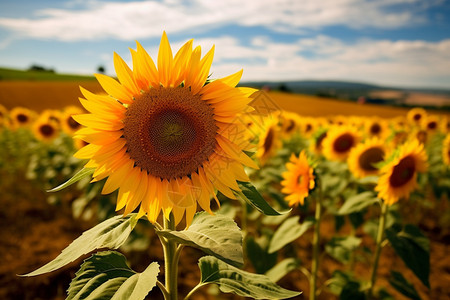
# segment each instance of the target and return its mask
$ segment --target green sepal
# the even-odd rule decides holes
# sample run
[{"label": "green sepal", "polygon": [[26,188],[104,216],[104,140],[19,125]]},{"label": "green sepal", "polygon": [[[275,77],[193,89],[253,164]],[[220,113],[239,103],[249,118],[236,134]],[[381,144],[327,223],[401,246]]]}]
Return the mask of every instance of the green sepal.
[{"label": "green sepal", "polygon": [[251,183],[247,182],[242,182],[238,181],[238,184],[242,191],[237,193],[239,197],[256,209],[265,215],[269,215],[274,216],[289,213],[291,209],[281,212],[276,211],[273,207],[270,206],[267,202]]}]

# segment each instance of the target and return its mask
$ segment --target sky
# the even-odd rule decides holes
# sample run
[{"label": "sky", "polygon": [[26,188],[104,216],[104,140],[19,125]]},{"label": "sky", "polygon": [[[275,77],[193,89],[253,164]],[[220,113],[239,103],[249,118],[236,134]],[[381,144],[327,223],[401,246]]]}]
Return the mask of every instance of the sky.
[{"label": "sky", "polygon": [[57,1],[41,0],[0,0],[0,67],[26,69],[34,64],[54,69],[60,73],[94,74],[100,66],[104,66],[107,74],[114,75],[113,52],[117,53],[131,66],[130,48],[136,49],[136,41],[140,42],[155,60],[162,32],[166,31],[174,53],[189,39],[194,39],[194,45],[201,45],[203,55],[215,44],[215,55],[211,70],[213,78],[219,78],[244,69],[242,81],[335,80],[362,82],[394,87],[439,88],[450,89],[450,0],[229,0],[225,1],[209,0],[114,1],[92,0],[61,0]]}]

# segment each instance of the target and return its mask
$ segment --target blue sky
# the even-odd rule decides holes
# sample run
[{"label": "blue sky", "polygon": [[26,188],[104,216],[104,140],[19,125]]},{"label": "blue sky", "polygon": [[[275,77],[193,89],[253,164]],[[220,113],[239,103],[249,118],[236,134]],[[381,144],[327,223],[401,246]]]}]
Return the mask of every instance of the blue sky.
[{"label": "blue sky", "polygon": [[204,53],[215,43],[215,58],[212,69],[213,77],[221,77],[244,68],[243,81],[258,80],[278,81],[312,79],[325,80],[346,80],[372,83],[389,86],[450,88],[450,2],[446,0],[245,0],[216,1],[212,0],[111,1],[89,0],[35,1],[31,0],[0,0],[0,66],[25,69],[34,63],[65,73],[91,74],[96,72],[98,65],[104,65],[108,74],[114,74],[112,59],[114,50],[131,64],[130,47],[135,48],[136,39],[155,57],[162,31],[166,30],[173,49],[177,50],[188,39],[194,38],[194,43],[202,46]]}]

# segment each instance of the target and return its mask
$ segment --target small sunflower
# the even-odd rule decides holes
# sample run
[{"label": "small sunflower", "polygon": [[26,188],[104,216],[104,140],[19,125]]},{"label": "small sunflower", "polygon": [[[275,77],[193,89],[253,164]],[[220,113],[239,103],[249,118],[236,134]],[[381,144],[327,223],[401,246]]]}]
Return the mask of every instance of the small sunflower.
[{"label": "small sunflower", "polygon": [[32,126],[32,131],[37,139],[43,141],[48,142],[52,140],[58,136],[60,131],[59,130],[59,124],[55,121],[51,119],[44,115],[43,115],[35,121]]},{"label": "small sunflower", "polygon": [[358,132],[352,127],[348,126],[333,126],[327,133],[326,137],[323,141],[323,153],[326,158],[330,160],[339,160],[343,161],[347,158],[350,151],[360,140],[360,136]]},{"label": "small sunflower", "polygon": [[359,144],[351,150],[348,159],[348,163],[349,169],[356,178],[361,178],[373,175],[378,175],[379,170],[373,165],[382,161],[386,153],[386,149],[385,142],[382,140],[377,138],[367,139],[364,143]]},{"label": "small sunflower", "polygon": [[26,108],[20,107],[14,107],[10,112],[10,120],[12,124],[12,127],[15,129],[22,127],[26,127],[30,126],[33,122],[34,118],[34,112]]},{"label": "small sunflower", "polygon": [[249,105],[254,89],[236,88],[243,71],[212,81],[208,79],[213,58],[214,47],[201,58],[201,47],[192,48],[193,40],[186,42],[174,56],[166,34],[163,32],[156,65],[141,45],[137,42],[137,50],[130,49],[134,68],[129,68],[119,55],[114,54],[114,64],[118,80],[97,73],[97,79],[109,96],[97,95],[81,89],[85,99],[80,99],[82,105],[91,113],[74,116],[75,121],[87,127],[78,130],[74,138],[81,138],[89,144],[78,151],[74,156],[84,159],[90,159],[86,166],[95,168],[93,182],[108,177],[101,193],[107,194],[119,188],[116,210],[124,209],[125,216],[139,207],[139,216],[145,215],[154,224],[161,213],[168,220],[171,213],[177,225],[185,216],[187,227],[191,223],[198,206],[211,214],[210,197],[217,199],[215,189],[230,198],[236,199],[233,190],[240,191],[237,181],[249,181],[243,166],[258,167],[242,150],[247,143],[240,135],[234,135],[236,124],[241,122],[240,114],[252,110]]},{"label": "small sunflower", "polygon": [[407,118],[409,122],[416,125],[420,125],[424,118],[425,119],[427,115],[427,114],[426,110],[422,108],[418,107],[417,107],[409,110],[407,114]]},{"label": "small sunflower", "polygon": [[262,133],[259,138],[256,155],[262,165],[264,165],[270,157],[272,157],[276,151],[280,148],[282,143],[280,137],[280,129],[278,123],[278,118],[272,115],[266,117],[263,126],[264,129]]},{"label": "small sunflower", "polygon": [[366,132],[369,137],[377,137],[381,139],[385,138],[389,133],[389,127],[387,121],[380,118],[371,118],[365,122],[365,128]]},{"label": "small sunflower", "polygon": [[82,128],[81,124],[74,120],[73,116],[75,115],[82,114],[83,110],[79,107],[75,106],[68,106],[70,107],[66,107],[60,116],[60,122],[62,130],[69,135],[73,135],[76,131]]},{"label": "small sunflower", "polygon": [[443,142],[442,147],[442,152],[443,162],[448,166],[450,166],[450,134],[447,134],[447,135]]},{"label": "small sunflower", "polygon": [[378,192],[378,197],[384,200],[389,206],[397,202],[402,198],[408,198],[410,194],[417,186],[417,176],[418,172],[426,172],[428,166],[427,159],[427,155],[422,144],[420,144],[417,140],[413,140],[399,147],[395,155],[386,165],[381,168],[378,183],[374,190]]},{"label": "small sunflower", "polygon": [[317,130],[313,135],[311,139],[309,147],[309,151],[317,155],[321,155],[323,152],[323,142],[324,140],[327,136],[327,129],[322,127]]},{"label": "small sunflower", "polygon": [[317,123],[316,119],[309,117],[305,117],[300,119],[300,127],[302,135],[306,137],[311,137],[312,135],[315,131],[318,126],[318,121]]},{"label": "small sunflower", "polygon": [[450,118],[446,116],[442,118],[441,119],[439,124],[440,130],[441,132],[445,134],[449,133],[450,131]]},{"label": "small sunflower", "polygon": [[284,112],[280,115],[281,125],[281,129],[282,135],[286,138],[290,137],[292,135],[299,130],[300,124],[301,124],[301,120],[299,116],[295,113],[289,112]]},{"label": "small sunflower", "polygon": [[439,129],[439,120],[438,116],[434,115],[428,115],[427,117],[422,120],[422,129],[431,134],[432,134],[438,131]]},{"label": "small sunflower", "polygon": [[298,158],[293,154],[291,155],[290,160],[286,165],[287,171],[282,173],[283,181],[281,182],[282,188],[281,192],[288,195],[285,199],[289,202],[289,206],[304,205],[304,199],[309,195],[309,191],[313,189],[315,185],[313,169],[308,162],[304,149],[300,154]]},{"label": "small sunflower", "polygon": [[39,118],[45,118],[52,121],[56,122],[59,126],[61,124],[62,116],[62,115],[61,111],[52,109],[46,109],[40,114]]}]

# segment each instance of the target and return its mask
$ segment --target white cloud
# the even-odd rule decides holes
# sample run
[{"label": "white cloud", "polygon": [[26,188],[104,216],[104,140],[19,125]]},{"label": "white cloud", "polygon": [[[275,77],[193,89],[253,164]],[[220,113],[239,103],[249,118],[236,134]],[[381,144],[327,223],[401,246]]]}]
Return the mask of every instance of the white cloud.
[{"label": "white cloud", "polygon": [[329,25],[342,25],[355,28],[373,27],[380,28],[394,28],[425,22],[424,18],[412,10],[388,11],[393,5],[406,4],[417,6],[426,0],[383,0],[379,1],[363,0],[325,0],[321,1],[311,0],[258,0],[251,1],[233,0],[224,1],[194,0],[188,2],[179,0],[122,2],[100,2],[93,0],[84,3],[76,0],[71,2],[68,9],[45,9],[37,11],[35,18],[0,18],[0,26],[27,37],[53,39],[65,41],[74,41],[110,38],[129,40],[160,36],[161,32],[165,30],[171,33],[204,30],[228,24],[236,24],[244,26],[264,26],[274,31],[296,33],[301,33],[302,29],[318,28]]}]

